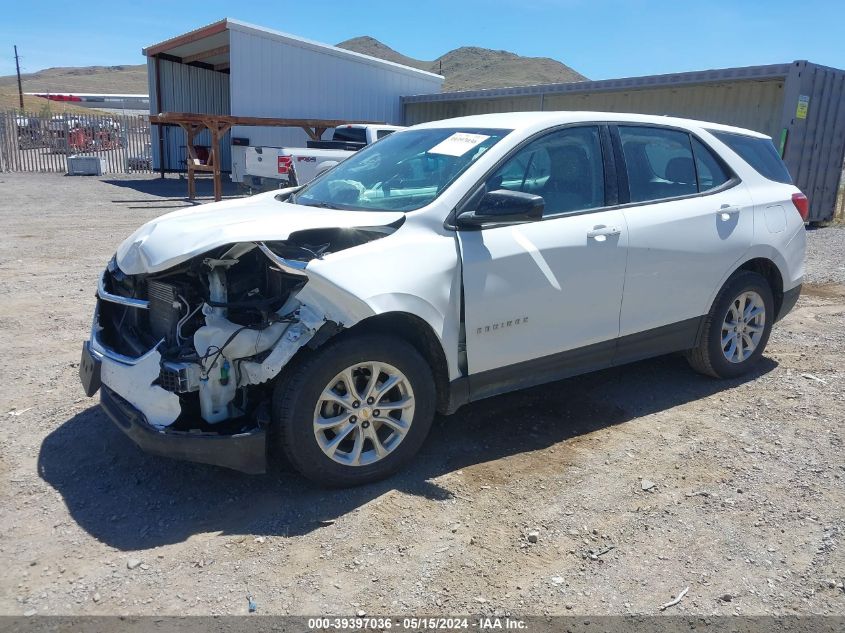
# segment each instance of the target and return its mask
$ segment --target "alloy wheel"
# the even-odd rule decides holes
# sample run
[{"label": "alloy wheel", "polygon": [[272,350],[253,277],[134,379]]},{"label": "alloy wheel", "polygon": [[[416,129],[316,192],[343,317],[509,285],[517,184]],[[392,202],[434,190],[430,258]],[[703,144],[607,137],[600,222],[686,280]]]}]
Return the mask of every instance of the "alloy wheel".
[{"label": "alloy wheel", "polygon": [[410,382],[400,370],[388,364],[375,361],[366,361],[348,367],[336,375],[322,391],[314,411],[313,428],[316,439],[323,452],[334,461],[347,466],[364,466],[380,461],[393,452],[406,436],[413,420],[415,404],[414,395]]},{"label": "alloy wheel", "polygon": [[756,291],[745,291],[735,298],[729,307],[723,321],[722,328],[721,349],[726,359],[732,363],[740,363],[748,359],[757,348],[765,330],[766,318],[765,304],[763,299]]}]

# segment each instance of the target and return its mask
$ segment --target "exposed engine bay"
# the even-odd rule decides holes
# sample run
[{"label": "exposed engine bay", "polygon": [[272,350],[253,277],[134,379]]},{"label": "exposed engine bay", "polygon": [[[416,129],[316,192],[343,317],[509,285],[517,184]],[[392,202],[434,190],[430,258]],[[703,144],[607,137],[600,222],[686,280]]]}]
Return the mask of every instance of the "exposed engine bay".
[{"label": "exposed engine bay", "polygon": [[270,396],[271,381],[301,347],[309,343],[314,348],[344,328],[342,323],[333,321],[311,306],[302,304],[296,295],[308,283],[307,262],[391,234],[397,226],[385,226],[368,229],[314,229],[301,231],[280,242],[245,242],[219,247],[160,273],[126,275],[113,257],[103,275],[92,337],[102,348],[132,361],[109,374],[111,365],[104,365],[103,380],[144,413],[152,426],[187,431],[210,431],[232,433],[254,426]]}]

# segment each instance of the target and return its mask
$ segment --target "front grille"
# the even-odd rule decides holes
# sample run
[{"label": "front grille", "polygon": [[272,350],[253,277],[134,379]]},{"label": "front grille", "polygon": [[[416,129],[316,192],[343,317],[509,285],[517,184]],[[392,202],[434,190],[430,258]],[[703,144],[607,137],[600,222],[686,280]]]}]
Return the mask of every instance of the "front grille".
[{"label": "front grille", "polygon": [[[102,342],[115,351],[131,357],[138,357],[150,349],[161,337],[154,341],[148,333],[148,310],[119,304],[100,299],[98,303],[99,323],[101,330],[99,335]],[[145,284],[142,279],[122,273],[114,264],[110,263],[108,270],[104,273],[104,284],[106,292],[123,297],[142,300],[146,300]]]}]

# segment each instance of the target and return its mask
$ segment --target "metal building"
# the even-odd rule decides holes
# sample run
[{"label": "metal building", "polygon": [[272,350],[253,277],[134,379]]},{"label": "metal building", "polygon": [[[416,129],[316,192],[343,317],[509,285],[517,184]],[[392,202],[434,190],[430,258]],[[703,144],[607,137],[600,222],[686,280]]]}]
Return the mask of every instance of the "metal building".
[{"label": "metal building", "polygon": [[753,129],[771,136],[779,149],[797,185],[810,198],[810,221],[830,220],[835,212],[845,153],[845,71],[802,61],[793,63],[596,81],[409,96],[403,98],[405,125],[466,115],[497,112],[547,110],[582,110],[671,115],[717,122]]},{"label": "metal building", "polygon": [[[363,120],[399,124],[402,119],[401,96],[412,94],[439,92],[444,79],[438,75],[228,18],[143,49],[147,59],[151,114],[166,112],[206,113],[253,117]],[[239,181],[242,173],[244,149],[240,143],[255,146],[304,146],[308,138],[304,131],[293,128],[256,127],[234,127],[222,148],[222,169],[232,171],[233,180]],[[187,154],[185,134],[180,128],[153,126],[153,165],[158,170],[163,163],[166,170],[183,171]],[[238,144],[233,146],[230,139],[237,139]]]}]

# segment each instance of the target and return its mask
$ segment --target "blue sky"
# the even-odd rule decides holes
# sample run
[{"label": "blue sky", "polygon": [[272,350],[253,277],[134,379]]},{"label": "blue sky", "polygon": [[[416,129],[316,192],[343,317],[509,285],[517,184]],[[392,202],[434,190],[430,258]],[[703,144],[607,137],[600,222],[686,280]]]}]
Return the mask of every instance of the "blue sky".
[{"label": "blue sky", "polygon": [[6,3],[0,23],[0,76],[14,73],[13,44],[19,45],[24,73],[52,66],[142,64],[141,48],[227,16],[332,44],[359,35],[371,35],[406,55],[430,60],[455,47],[469,45],[508,50],[524,55],[554,57],[593,79],[601,79],[722,67],[787,62],[798,58],[845,69],[845,0],[699,0],[695,2],[652,0],[426,0],[414,2],[372,0],[347,3],[327,0],[221,2],[217,1],[91,0],[74,3],[35,0],[27,3]]}]

